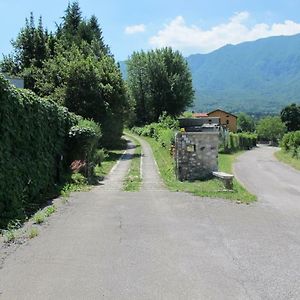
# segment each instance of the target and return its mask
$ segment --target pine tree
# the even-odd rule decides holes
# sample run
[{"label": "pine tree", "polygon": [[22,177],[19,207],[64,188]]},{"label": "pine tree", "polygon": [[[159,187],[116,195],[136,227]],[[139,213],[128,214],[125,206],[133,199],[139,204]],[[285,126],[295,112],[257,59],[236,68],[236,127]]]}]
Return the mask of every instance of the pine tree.
[{"label": "pine tree", "polygon": [[42,17],[40,17],[39,20],[38,28],[36,29],[35,30],[35,63],[34,65],[39,68],[41,68],[43,64],[43,62],[47,57],[47,32],[44,30],[42,21]]},{"label": "pine tree", "polygon": [[76,1],[71,4],[69,3],[67,8],[65,12],[65,16],[63,18],[63,22],[62,29],[63,33],[67,38],[69,41],[73,41],[75,36],[76,37],[77,37],[78,31],[80,24],[82,21],[82,14],[79,5],[77,1]]}]

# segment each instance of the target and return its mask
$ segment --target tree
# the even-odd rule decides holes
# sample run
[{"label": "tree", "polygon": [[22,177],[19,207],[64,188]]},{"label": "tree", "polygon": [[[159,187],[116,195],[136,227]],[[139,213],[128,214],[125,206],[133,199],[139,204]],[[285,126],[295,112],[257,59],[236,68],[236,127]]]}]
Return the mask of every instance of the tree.
[{"label": "tree", "polygon": [[69,3],[67,8],[65,12],[65,16],[63,17],[62,32],[63,32],[66,37],[67,35],[68,40],[72,40],[73,38],[77,36],[78,30],[80,25],[82,21],[81,11],[79,5],[80,4],[76,1],[71,4]]},{"label": "tree", "polygon": [[290,105],[289,105],[282,109],[281,114],[280,114],[282,122],[284,122],[286,126],[288,131],[295,131],[300,130],[300,106],[294,103]]},{"label": "tree", "polygon": [[93,16],[88,20],[83,19],[79,5],[77,1],[67,6],[62,24],[58,25],[55,33],[50,33],[44,28],[41,17],[36,28],[33,15],[30,16],[30,21],[26,20],[25,26],[21,31],[13,44],[14,48],[13,55],[6,56],[0,68],[8,73],[25,77],[25,87],[31,89],[40,96],[47,97],[61,105],[67,106],[69,110],[87,118],[92,119],[101,125],[103,146],[110,146],[121,137],[125,112],[130,110],[126,108],[128,101],[120,70],[113,57],[110,53],[109,47],[105,44],[97,18]]},{"label": "tree", "polygon": [[1,71],[8,74],[20,76],[24,78],[25,87],[37,92],[37,90],[35,86],[38,69],[41,69],[45,60],[51,56],[51,49],[50,45],[53,44],[53,36],[48,34],[47,30],[45,30],[43,26],[42,17],[39,18],[38,26],[36,28],[33,14],[31,12],[30,20],[26,19],[25,22],[25,27],[21,29],[16,39],[12,43],[14,50],[12,54],[5,56],[1,64]]},{"label": "tree", "polygon": [[243,132],[254,132],[255,128],[255,125],[254,121],[251,116],[247,115],[247,114],[242,112],[242,113],[239,114],[238,117],[237,121],[238,129]]},{"label": "tree", "polygon": [[273,117],[269,116],[264,118],[259,121],[256,128],[258,136],[259,139],[266,140],[276,143],[281,139],[286,131],[286,127],[284,123],[281,120],[279,116],[275,116]]},{"label": "tree", "polygon": [[127,62],[128,68],[128,83],[129,93],[135,101],[135,109],[137,124],[143,124],[158,121],[160,115],[165,111],[172,116],[178,116],[188,107],[192,104],[194,93],[192,86],[192,78],[186,62],[182,55],[178,51],[174,51],[170,48],[164,48],[146,52],[135,52]]}]

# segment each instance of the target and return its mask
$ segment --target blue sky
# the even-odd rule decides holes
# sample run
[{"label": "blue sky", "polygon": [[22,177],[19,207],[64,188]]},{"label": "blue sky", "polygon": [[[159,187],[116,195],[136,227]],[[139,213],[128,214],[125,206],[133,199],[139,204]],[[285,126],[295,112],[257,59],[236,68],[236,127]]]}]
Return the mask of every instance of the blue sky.
[{"label": "blue sky", "polygon": [[[93,13],[97,16],[103,31],[104,39],[109,45],[117,60],[125,60],[134,50],[147,49],[165,46],[170,46],[181,51],[185,55],[210,52],[226,44],[235,44],[245,41],[276,35],[289,35],[300,33],[300,0],[243,0],[230,0],[226,1],[208,0],[175,0],[171,1],[155,0],[138,1],[134,0],[119,1],[113,0],[81,0],[79,2],[84,17],[90,17]],[[38,0],[0,0],[0,54],[8,54],[12,49],[10,42],[17,34],[32,10],[37,20],[42,15],[45,27],[51,30],[55,30],[55,24],[60,22],[69,1],[61,0],[42,1]]]}]

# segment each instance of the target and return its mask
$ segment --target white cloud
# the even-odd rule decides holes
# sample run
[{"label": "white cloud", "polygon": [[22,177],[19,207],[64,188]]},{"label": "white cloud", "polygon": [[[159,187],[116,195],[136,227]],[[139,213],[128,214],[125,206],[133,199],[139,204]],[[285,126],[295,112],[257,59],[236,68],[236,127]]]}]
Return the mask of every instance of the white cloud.
[{"label": "white cloud", "polygon": [[228,44],[237,44],[246,41],[252,41],[261,38],[282,35],[291,35],[300,33],[300,24],[289,20],[287,20],[282,23],[275,23],[270,25],[265,23],[261,23],[253,25],[248,25],[250,18],[249,12],[245,11],[234,14],[226,23],[217,25],[207,30],[203,30],[202,28],[192,25],[187,25],[183,17],[182,16],[178,16],[174,19],[155,35],[148,40],[152,46],[157,47],[171,46],[188,54],[195,52],[206,53],[214,50]]},{"label": "white cloud", "polygon": [[133,34],[143,32],[145,32],[146,28],[144,24],[140,24],[136,25],[128,26],[125,28],[125,33],[128,34]]}]

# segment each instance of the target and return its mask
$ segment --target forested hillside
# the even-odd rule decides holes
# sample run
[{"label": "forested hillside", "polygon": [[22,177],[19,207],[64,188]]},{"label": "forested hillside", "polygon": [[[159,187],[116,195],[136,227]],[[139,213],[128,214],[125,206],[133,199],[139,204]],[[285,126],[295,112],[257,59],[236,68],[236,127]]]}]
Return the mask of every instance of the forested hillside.
[{"label": "forested hillside", "polygon": [[[283,107],[292,102],[300,103],[300,35],[292,36],[281,36],[262,39],[252,42],[247,42],[237,45],[228,45],[208,54],[198,54],[187,57],[187,61],[192,73],[193,85],[196,93],[193,109],[199,111],[209,111],[217,108],[221,108],[237,113],[242,111],[259,115],[271,113],[278,113]],[[126,66],[126,62],[120,62],[120,67],[124,78],[127,78]]]},{"label": "forested hillside", "polygon": [[235,46],[228,45],[209,54],[202,55],[200,54],[189,56],[187,60],[192,72],[194,87],[196,91],[195,110],[208,111],[217,107],[223,108],[227,110],[235,112],[244,111],[251,113],[277,113],[287,104],[293,102],[300,102],[300,35],[294,36],[282,36],[263,39],[252,42],[246,42]]}]

